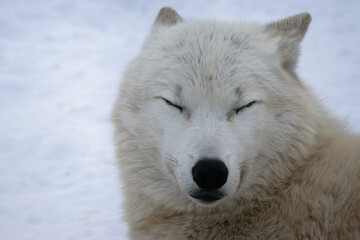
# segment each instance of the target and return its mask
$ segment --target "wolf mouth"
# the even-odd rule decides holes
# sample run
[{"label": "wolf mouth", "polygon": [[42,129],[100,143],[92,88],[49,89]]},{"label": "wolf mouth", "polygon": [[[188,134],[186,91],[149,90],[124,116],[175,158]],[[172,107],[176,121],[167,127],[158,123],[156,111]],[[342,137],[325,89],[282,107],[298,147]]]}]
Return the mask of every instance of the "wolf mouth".
[{"label": "wolf mouth", "polygon": [[190,196],[198,200],[200,200],[205,203],[212,203],[217,201],[225,197],[225,195],[219,191],[198,191],[200,192],[195,192],[197,193],[190,194]]}]

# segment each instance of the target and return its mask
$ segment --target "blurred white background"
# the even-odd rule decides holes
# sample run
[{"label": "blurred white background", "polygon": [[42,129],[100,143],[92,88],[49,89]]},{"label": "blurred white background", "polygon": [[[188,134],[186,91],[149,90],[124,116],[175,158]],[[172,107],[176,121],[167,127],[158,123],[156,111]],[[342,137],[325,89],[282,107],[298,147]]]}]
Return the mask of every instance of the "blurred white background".
[{"label": "blurred white background", "polygon": [[235,21],[244,20],[265,23],[305,11],[312,14],[313,20],[302,46],[302,54],[298,68],[299,76],[319,94],[326,105],[341,119],[346,119],[356,132],[360,130],[360,0],[328,1],[323,0],[281,1],[243,1],[229,0],[169,1],[63,0],[0,0],[0,239],[6,240],[109,239],[126,239],[126,224],[121,221],[121,195],[112,143],[112,127],[108,120],[121,76],[126,64],[137,55],[159,9],[164,6],[172,6],[184,19],[201,18]]}]

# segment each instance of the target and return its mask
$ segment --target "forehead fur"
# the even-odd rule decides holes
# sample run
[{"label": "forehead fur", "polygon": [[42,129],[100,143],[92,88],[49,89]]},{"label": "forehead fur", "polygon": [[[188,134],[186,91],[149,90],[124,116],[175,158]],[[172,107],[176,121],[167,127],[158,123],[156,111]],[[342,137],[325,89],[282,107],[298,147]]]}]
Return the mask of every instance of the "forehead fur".
[{"label": "forehead fur", "polygon": [[269,69],[266,64],[275,62],[276,44],[276,39],[270,37],[265,32],[265,28],[260,25],[252,23],[230,23],[210,21],[190,21],[188,22],[182,22],[175,25],[158,28],[150,34],[145,44],[140,58],[142,62],[141,66],[148,77],[143,84],[146,86],[156,80],[157,84],[182,83],[189,83],[193,85],[208,85],[212,82],[233,88],[237,87],[236,82],[240,74],[245,77],[250,74]]}]

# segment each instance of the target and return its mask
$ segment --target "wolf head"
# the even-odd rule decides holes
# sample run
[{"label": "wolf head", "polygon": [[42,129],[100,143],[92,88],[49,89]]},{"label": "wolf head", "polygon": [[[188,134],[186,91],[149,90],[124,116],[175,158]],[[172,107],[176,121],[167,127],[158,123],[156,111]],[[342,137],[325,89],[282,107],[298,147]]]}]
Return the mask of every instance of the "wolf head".
[{"label": "wolf head", "polygon": [[126,194],[142,195],[153,201],[179,209],[191,209],[195,207],[230,205],[240,199],[255,198],[272,193],[282,181],[291,175],[292,171],[302,165],[311,153],[316,140],[317,110],[317,101],[299,80],[295,72],[295,68],[299,53],[299,45],[305,34],[311,19],[310,14],[304,13],[264,26],[252,23],[230,23],[211,21],[185,21],[171,8],[163,8],[159,13],[140,55],[128,66],[121,84],[120,93],[113,112],[113,120],[117,130],[115,136]]}]

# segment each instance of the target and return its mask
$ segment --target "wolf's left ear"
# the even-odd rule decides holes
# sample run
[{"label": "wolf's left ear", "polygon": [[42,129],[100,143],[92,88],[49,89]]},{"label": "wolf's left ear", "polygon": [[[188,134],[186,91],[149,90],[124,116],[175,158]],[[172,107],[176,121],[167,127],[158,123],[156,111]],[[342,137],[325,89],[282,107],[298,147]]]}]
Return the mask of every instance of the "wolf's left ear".
[{"label": "wolf's left ear", "polygon": [[177,12],[173,9],[169,7],[163,7],[159,12],[157,16],[153,25],[153,29],[155,29],[158,27],[162,27],[174,25],[178,23],[183,21],[183,20]]},{"label": "wolf's left ear", "polygon": [[303,13],[275,22],[266,25],[265,30],[271,37],[275,37],[279,39],[278,51],[282,59],[282,64],[284,68],[291,74],[295,75],[295,69],[297,61],[299,54],[299,46],[306,32],[311,21],[311,15],[307,13]]}]

